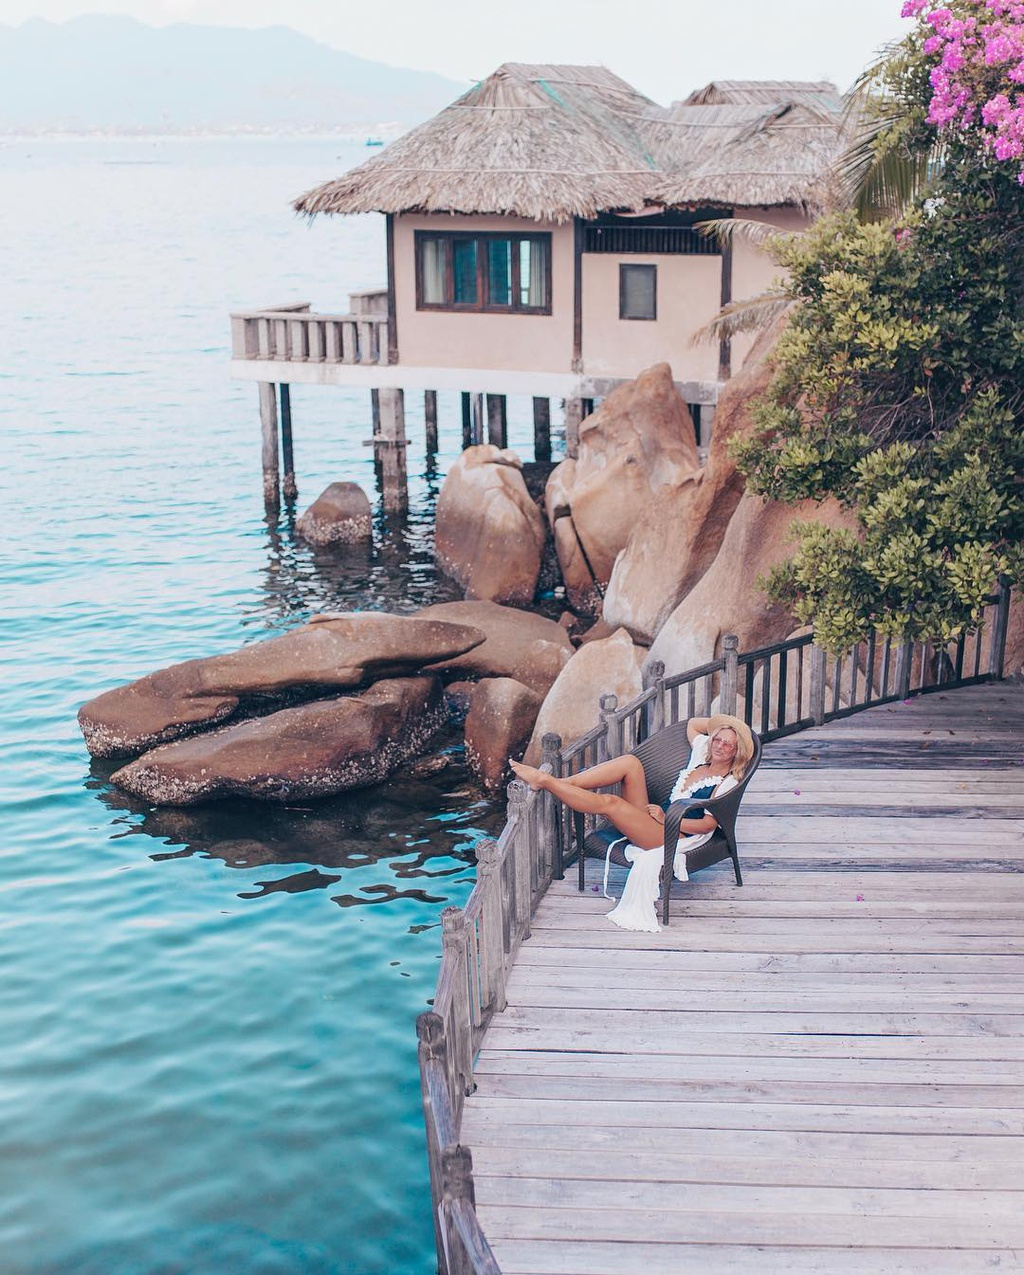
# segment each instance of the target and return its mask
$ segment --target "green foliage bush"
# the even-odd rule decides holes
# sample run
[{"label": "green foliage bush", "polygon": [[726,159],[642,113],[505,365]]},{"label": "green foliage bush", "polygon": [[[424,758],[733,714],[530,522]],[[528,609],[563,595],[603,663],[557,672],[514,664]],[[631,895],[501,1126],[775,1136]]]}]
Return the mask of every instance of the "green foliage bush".
[{"label": "green foliage bush", "polygon": [[[774,378],[755,410],[753,435],[735,442],[734,453],[753,491],[786,502],[834,496],[856,516],[857,534],[808,524],[798,528],[798,551],[766,584],[773,597],[788,604],[801,623],[813,622],[820,642],[836,652],[847,649],[871,629],[917,637],[953,637],[978,616],[1000,573],[1020,582],[1024,569],[1024,196],[1013,169],[964,139],[950,149],[929,197],[900,220],[861,225],[851,213],[825,217],[806,235],[776,239],[772,250],[789,272],[787,288],[795,304],[775,352]],[[920,82],[908,73],[905,54],[898,70],[902,84]]]}]

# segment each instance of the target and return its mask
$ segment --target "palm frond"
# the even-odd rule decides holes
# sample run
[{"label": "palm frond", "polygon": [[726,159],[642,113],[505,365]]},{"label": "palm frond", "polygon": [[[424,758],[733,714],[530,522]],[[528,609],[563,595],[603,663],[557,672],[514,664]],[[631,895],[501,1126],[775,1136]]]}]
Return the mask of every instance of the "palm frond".
[{"label": "palm frond", "polygon": [[765,222],[744,218],[734,217],[711,219],[693,224],[694,228],[707,237],[716,237],[722,246],[730,246],[736,238],[742,239],[757,247],[762,247],[773,237],[784,237],[795,232],[783,232],[777,227]]},{"label": "palm frond", "polygon": [[781,288],[774,288],[747,299],[734,301],[723,307],[715,318],[696,332],[691,339],[691,344],[713,344],[725,339],[731,339],[744,333],[765,331],[794,304],[793,299]]}]

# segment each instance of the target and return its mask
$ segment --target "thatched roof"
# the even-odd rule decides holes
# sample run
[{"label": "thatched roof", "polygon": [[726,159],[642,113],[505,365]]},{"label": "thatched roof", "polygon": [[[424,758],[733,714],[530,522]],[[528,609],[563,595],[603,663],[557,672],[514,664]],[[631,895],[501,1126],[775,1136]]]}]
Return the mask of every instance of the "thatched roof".
[{"label": "thatched roof", "polygon": [[755,105],[768,106],[788,102],[823,106],[836,114],[842,106],[835,85],[828,81],[810,82],[783,80],[765,80],[761,81],[715,81],[692,93],[682,102],[673,105],[678,106],[711,105]]},{"label": "thatched roof", "polygon": [[[432,119],[390,144],[383,152],[339,178],[305,193],[294,204],[303,213],[411,212],[488,213],[562,222],[575,217],[592,218],[602,211],[640,212],[653,205],[672,206],[712,203],[745,206],[804,203],[813,198],[814,182],[835,146],[838,129],[838,98],[832,85],[751,82],[750,93],[761,93],[778,84],[781,95],[766,105],[759,99],[659,107],[605,68],[507,63]],[[700,91],[742,96],[743,82],[723,82]]]}]

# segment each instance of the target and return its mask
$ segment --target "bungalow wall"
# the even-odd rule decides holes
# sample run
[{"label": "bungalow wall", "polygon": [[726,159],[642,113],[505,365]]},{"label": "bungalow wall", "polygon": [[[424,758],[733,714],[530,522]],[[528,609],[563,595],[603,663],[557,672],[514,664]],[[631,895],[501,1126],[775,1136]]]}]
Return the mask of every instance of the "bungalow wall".
[{"label": "bungalow wall", "polygon": [[[395,304],[401,364],[416,366],[567,373],[571,370],[573,333],[573,227],[510,217],[473,215],[424,215],[402,214],[394,218]],[[482,233],[546,233],[551,235],[551,315],[429,310],[416,309],[416,271],[414,235],[416,231],[470,231]]]},{"label": "bungalow wall", "polygon": [[[406,366],[507,371],[566,373],[572,372],[574,312],[573,287],[574,227],[501,216],[402,214],[394,217],[394,261],[395,301],[400,363]],[[631,378],[655,362],[668,361],[677,381],[718,381],[718,343],[693,345],[693,334],[713,319],[720,308],[722,256],[717,255],[584,252],[582,256],[582,374],[596,378]],[[415,232],[542,233],[551,235],[551,314],[543,314],[417,309]],[[733,247],[732,296],[739,300],[767,289],[780,270],[764,252],[738,236]],[[657,271],[657,310],[655,319],[620,319],[620,266],[653,265]],[[801,228],[808,219],[794,208],[761,208],[737,213],[788,230]],[[732,367],[739,368],[755,337],[744,336],[733,341]]]}]

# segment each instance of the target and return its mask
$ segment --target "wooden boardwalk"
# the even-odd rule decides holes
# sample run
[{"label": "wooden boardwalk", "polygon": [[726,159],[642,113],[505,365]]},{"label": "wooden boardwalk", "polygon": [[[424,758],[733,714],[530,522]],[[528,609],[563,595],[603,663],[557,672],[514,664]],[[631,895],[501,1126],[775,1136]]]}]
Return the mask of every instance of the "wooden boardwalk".
[{"label": "wooden boardwalk", "polygon": [[503,1273],[535,1275],[845,1273],[1024,1271],[1024,688],[1007,683],[944,692],[874,709],[770,745],[742,806],[738,831],[745,886],[737,890],[726,862],[675,888],[672,924],[658,935],[625,934],[605,920],[598,864],[588,865],[588,891],[580,896],[573,881],[556,882],[544,900],[508,983],[508,1009],[493,1019],[479,1057],[476,1092],[466,1103],[461,1140],[472,1149],[478,1211]]}]

